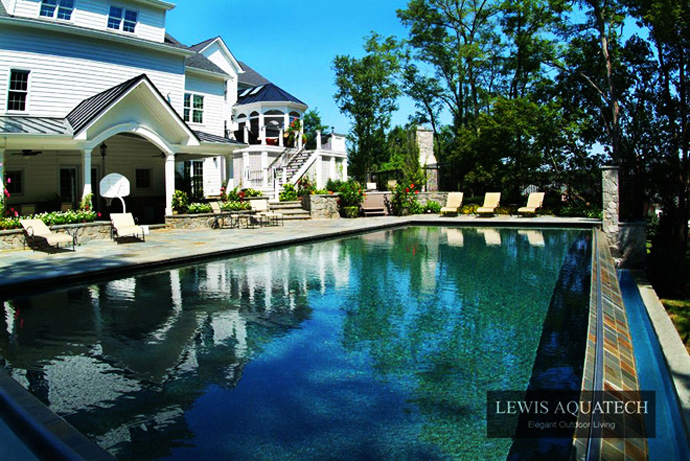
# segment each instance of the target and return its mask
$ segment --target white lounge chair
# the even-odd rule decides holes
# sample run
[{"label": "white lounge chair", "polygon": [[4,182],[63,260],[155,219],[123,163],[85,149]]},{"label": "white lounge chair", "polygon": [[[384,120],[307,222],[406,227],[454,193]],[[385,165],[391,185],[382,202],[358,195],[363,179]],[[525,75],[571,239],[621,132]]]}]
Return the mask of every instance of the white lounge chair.
[{"label": "white lounge chair", "polygon": [[491,216],[495,214],[495,209],[499,206],[500,202],[501,192],[487,192],[485,195],[484,205],[476,210],[476,214],[480,216]]},{"label": "white lounge chair", "polygon": [[25,233],[27,240],[34,242],[38,241],[45,242],[48,246],[53,246],[59,248],[60,243],[71,243],[73,252],[75,249],[75,245],[74,238],[69,235],[61,233],[53,233],[41,219],[21,219],[20,223]]},{"label": "white lounge chair", "polygon": [[522,207],[517,210],[518,214],[523,215],[532,215],[536,214],[537,209],[542,208],[543,204],[545,192],[534,192],[529,194],[526,206]]},{"label": "white lounge chair", "polygon": [[446,205],[440,209],[440,215],[448,214],[457,215],[462,204],[463,198],[463,192],[449,192]]},{"label": "white lounge chair", "polygon": [[145,242],[145,235],[143,227],[135,223],[132,213],[111,213],[111,222],[113,230],[113,239],[129,236],[132,236],[136,238],[140,238]]}]

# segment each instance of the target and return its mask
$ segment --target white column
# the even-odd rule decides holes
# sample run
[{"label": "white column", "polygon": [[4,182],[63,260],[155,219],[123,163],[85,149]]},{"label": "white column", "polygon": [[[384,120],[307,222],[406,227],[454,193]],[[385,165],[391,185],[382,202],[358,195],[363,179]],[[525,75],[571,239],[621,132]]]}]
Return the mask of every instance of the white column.
[{"label": "white column", "polygon": [[329,179],[337,180],[337,174],[336,157],[331,157],[330,160],[330,166]]},{"label": "white column", "polygon": [[300,121],[300,130],[298,136],[298,148],[301,150],[303,147],[303,137],[302,139],[303,133],[303,124],[301,120]]},{"label": "white column", "polygon": [[316,149],[319,150],[322,148],[322,141],[321,134],[321,130],[316,130]]},{"label": "white column", "polygon": [[92,163],[92,149],[82,149],[82,178],[83,186],[82,199],[88,195],[92,193],[92,179],[91,175]]},{"label": "white column", "polygon": [[343,165],[342,172],[343,177],[342,178],[343,181],[347,181],[348,177],[348,163],[347,159],[344,159],[342,165]]},{"label": "white column", "polygon": [[323,172],[323,167],[322,162],[323,164],[322,156],[317,154],[318,155],[316,159],[316,185],[317,189],[321,189],[324,187]]},{"label": "white column", "polygon": [[287,113],[285,114],[284,115],[284,123],[283,121],[284,129],[286,130],[288,129],[290,125],[289,114]]},{"label": "white column", "polygon": [[165,164],[165,184],[166,202],[165,215],[172,215],[173,211],[172,206],[172,199],[175,189],[175,154],[171,152],[166,153]]},{"label": "white column", "polygon": [[[4,148],[0,148],[0,179],[4,178],[4,161],[5,163],[4,156],[5,150]],[[5,196],[4,181],[0,180],[0,202],[4,202]]]},{"label": "white column", "polygon": [[240,184],[240,188],[244,188],[252,186],[250,185],[252,184],[247,183],[249,178],[245,177],[245,173],[250,167],[249,152],[243,152],[242,166],[242,170]]},{"label": "white column", "polygon": [[234,177],[233,164],[234,163],[233,158],[234,157],[231,153],[230,155],[224,155],[225,167],[225,177],[223,183],[226,189],[226,193],[229,189],[234,188],[234,183],[232,188],[231,183]]},{"label": "white column", "polygon": [[259,124],[260,136],[261,144],[264,145],[266,144],[266,129],[264,115],[265,114],[261,113],[259,115]]},{"label": "white column", "polygon": [[262,187],[268,187],[268,153],[266,152],[261,152],[261,157],[262,179]]},{"label": "white column", "polygon": [[279,147],[283,147],[284,145],[284,138],[283,140],[284,133],[284,129],[282,128],[280,128],[279,133]]},{"label": "white column", "polygon": [[248,142],[248,137],[249,139],[248,130],[248,122],[244,124],[243,131],[243,141],[246,145]]}]

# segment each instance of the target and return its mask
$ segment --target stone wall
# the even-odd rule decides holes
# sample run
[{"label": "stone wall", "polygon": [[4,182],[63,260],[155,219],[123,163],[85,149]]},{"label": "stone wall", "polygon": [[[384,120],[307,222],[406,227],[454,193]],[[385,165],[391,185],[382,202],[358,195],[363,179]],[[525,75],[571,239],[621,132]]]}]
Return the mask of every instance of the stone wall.
[{"label": "stone wall", "polygon": [[428,201],[434,201],[438,203],[442,206],[446,206],[445,205],[447,201],[448,192],[432,191],[426,192],[420,192],[417,197],[420,204],[424,206],[426,205]]},{"label": "stone wall", "polygon": [[[53,226],[49,227],[53,232],[71,235],[76,235],[78,244],[81,245],[93,240],[102,240],[111,238],[111,227],[110,222],[100,221],[96,222]],[[25,248],[25,239],[23,229],[8,230],[0,231],[0,251],[5,251],[21,249]],[[26,245],[26,249],[30,248]]]},{"label": "stone wall", "polygon": [[614,166],[606,166],[602,168],[602,205],[603,209],[602,216],[602,229],[608,240],[614,258],[618,258],[618,249],[617,245],[618,241],[619,207],[619,168]]},{"label": "stone wall", "polygon": [[230,223],[230,216],[241,213],[242,212],[228,212],[230,211],[217,214],[211,213],[169,215],[165,216],[165,224],[166,228],[175,229],[206,229],[220,227],[227,227]]},{"label": "stone wall", "polygon": [[311,219],[336,219],[340,218],[338,203],[339,194],[314,194],[302,198],[302,208],[310,212]]}]

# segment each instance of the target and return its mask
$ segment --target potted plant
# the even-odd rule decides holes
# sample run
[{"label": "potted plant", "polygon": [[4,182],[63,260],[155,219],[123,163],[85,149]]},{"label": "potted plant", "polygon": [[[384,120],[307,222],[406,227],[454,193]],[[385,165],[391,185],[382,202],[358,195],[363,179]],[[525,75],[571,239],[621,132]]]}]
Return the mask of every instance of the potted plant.
[{"label": "potted plant", "polygon": [[189,199],[187,193],[183,191],[179,190],[175,190],[173,194],[172,201],[173,214],[180,214],[186,213],[189,205]]}]

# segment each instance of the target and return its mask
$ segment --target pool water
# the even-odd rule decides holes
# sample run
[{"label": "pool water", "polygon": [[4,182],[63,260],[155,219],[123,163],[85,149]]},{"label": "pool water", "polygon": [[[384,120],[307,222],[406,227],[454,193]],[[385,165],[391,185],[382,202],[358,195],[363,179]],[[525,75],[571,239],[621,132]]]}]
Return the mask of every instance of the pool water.
[{"label": "pool water", "polygon": [[581,377],[586,325],[574,324],[570,314],[586,319],[589,297],[590,231],[554,229],[535,230],[419,227],[372,233],[356,237],[287,248],[110,281],[67,287],[61,290],[3,301],[6,326],[0,332],[0,353],[10,374],[58,414],[120,459],[502,459],[536,451],[568,449],[550,446],[512,447],[513,440],[486,437],[486,391],[536,388],[578,388]]}]

